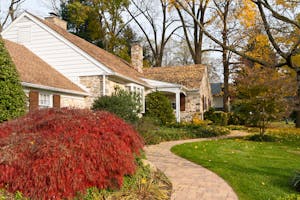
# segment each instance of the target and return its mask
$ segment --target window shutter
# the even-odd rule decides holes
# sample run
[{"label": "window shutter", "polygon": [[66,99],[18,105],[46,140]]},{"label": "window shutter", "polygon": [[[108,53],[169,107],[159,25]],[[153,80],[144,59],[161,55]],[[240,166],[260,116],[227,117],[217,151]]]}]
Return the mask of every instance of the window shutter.
[{"label": "window shutter", "polygon": [[39,108],[39,93],[36,91],[30,91],[29,94],[29,111],[34,110]]},{"label": "window shutter", "polygon": [[60,108],[60,95],[53,95],[53,107],[56,108]]},{"label": "window shutter", "polygon": [[184,94],[180,94],[180,111],[185,111],[185,95]]}]

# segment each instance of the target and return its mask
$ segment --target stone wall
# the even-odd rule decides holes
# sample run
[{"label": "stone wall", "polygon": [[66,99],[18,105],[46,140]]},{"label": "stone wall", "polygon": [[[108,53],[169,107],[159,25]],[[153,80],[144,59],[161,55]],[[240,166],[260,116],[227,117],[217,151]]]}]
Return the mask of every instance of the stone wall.
[{"label": "stone wall", "polygon": [[181,120],[184,121],[191,121],[193,117],[195,114],[199,114],[200,119],[204,119],[204,112],[208,111],[211,106],[213,101],[209,81],[207,70],[207,68],[205,68],[205,69],[202,80],[201,81],[199,91],[195,92],[188,92],[185,101],[185,107],[186,107],[185,111],[181,111]]},{"label": "stone wall", "polygon": [[116,88],[119,88],[125,90],[126,88],[124,84],[118,83],[117,82],[110,79],[111,78],[106,77],[106,95],[110,96],[110,95],[114,93]]},{"label": "stone wall", "polygon": [[80,84],[84,85],[89,91],[89,92],[91,96],[86,97],[85,100],[86,107],[89,108],[91,107],[93,103],[96,98],[103,95],[103,77],[99,75],[100,76],[85,76],[79,77],[80,81]]},{"label": "stone wall", "polygon": [[181,111],[181,121],[185,121],[188,122],[192,121],[193,116],[197,113],[200,113],[201,109],[201,101],[200,94],[197,90],[197,92],[187,92],[187,94],[185,98],[185,111]]},{"label": "stone wall", "polygon": [[88,107],[87,107],[85,98],[83,97],[78,97],[67,95],[61,95],[60,97],[60,101],[61,107],[65,107],[78,108],[90,108]]}]

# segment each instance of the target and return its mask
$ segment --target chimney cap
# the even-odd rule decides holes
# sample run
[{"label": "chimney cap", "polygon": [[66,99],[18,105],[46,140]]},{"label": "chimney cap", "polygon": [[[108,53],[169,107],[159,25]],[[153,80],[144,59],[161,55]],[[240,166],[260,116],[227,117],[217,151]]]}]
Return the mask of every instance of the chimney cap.
[{"label": "chimney cap", "polygon": [[58,17],[58,15],[57,14],[53,12],[49,12],[49,15],[52,17]]}]

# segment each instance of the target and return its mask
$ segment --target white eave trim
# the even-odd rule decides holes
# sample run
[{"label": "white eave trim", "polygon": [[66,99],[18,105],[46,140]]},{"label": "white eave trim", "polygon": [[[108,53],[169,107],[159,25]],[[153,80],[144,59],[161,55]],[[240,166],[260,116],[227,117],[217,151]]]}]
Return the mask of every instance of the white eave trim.
[{"label": "white eave trim", "polygon": [[3,30],[1,34],[2,36],[21,19],[24,17],[28,17],[29,18],[38,25],[42,28],[44,29],[63,42],[77,52],[90,61],[98,67],[103,70],[107,73],[109,74],[113,73],[113,71],[105,66],[101,63],[88,54],[77,46],[71,42],[49,27],[38,20],[33,16],[29,13],[25,11],[6,28]]},{"label": "white eave trim", "polygon": [[[154,87],[152,86],[146,82],[144,83],[142,83],[132,78],[128,77],[116,72],[115,72],[111,75],[114,75],[126,80],[130,81],[139,85],[141,85],[151,89],[152,88]],[[143,78],[140,79],[143,80]]]},{"label": "white eave trim", "polygon": [[36,84],[29,83],[25,82],[21,82],[21,84],[23,87],[27,87],[39,89],[52,91],[57,92],[71,94],[81,96],[90,96],[90,94],[83,92],[76,91],[72,90],[64,89],[53,87],[47,86]]}]

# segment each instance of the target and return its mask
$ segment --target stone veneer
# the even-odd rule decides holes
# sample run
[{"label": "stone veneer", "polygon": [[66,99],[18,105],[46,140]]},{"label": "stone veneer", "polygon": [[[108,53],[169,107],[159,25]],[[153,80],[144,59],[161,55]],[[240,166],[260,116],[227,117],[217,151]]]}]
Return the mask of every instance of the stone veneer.
[{"label": "stone veneer", "polygon": [[84,85],[89,91],[89,92],[91,96],[86,97],[85,100],[86,107],[89,108],[91,107],[93,103],[96,98],[103,95],[103,77],[99,75],[100,76],[85,76],[79,77],[80,81],[80,84]]},{"label": "stone veneer", "polygon": [[[188,92],[186,93],[185,102],[185,111],[181,111],[180,114],[181,121],[185,121],[188,122],[192,121],[193,117],[195,114],[199,115],[199,118],[203,120],[204,118],[204,112],[208,111],[211,106],[212,102],[212,96],[209,82],[208,77],[207,70],[206,68],[201,82],[202,83],[199,83],[200,87],[199,90],[194,91],[192,92]],[[175,94],[169,95],[171,94],[167,94],[168,98],[172,101],[170,102],[175,102]]]},{"label": "stone veneer", "polygon": [[60,99],[61,107],[65,107],[80,108],[87,108],[86,106],[86,102],[84,97],[77,97],[66,95],[61,95]]}]

